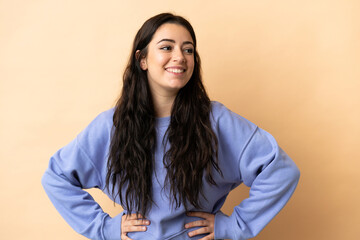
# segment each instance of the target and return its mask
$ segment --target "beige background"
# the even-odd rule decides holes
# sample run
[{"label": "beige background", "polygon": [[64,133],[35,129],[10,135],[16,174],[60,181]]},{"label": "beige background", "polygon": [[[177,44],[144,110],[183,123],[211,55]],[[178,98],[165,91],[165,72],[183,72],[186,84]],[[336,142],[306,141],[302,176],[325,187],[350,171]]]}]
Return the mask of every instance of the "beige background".
[{"label": "beige background", "polygon": [[[1,162],[0,175],[0,239],[84,239],[70,228],[55,210],[41,187],[40,179],[47,166],[50,156],[76,136],[97,114],[113,106],[121,87],[121,77],[135,33],[147,18],[164,11],[171,11],[184,16],[192,23],[198,36],[199,50],[202,59],[205,84],[212,99],[219,101],[271,133],[302,170],[301,181],[291,201],[256,239],[299,240],[325,239],[329,240],[342,239],[356,240],[360,235],[360,190],[359,183],[360,169],[359,154],[360,120],[360,0],[329,0],[297,1],[288,0],[246,1],[201,1],[197,0],[169,1],[115,1],[75,0],[71,1],[47,0],[0,0],[0,158]],[[232,193],[223,210],[227,213],[247,195],[247,188],[241,187]],[[121,211],[120,207],[115,207],[101,192],[91,190],[92,194],[112,216]]]}]

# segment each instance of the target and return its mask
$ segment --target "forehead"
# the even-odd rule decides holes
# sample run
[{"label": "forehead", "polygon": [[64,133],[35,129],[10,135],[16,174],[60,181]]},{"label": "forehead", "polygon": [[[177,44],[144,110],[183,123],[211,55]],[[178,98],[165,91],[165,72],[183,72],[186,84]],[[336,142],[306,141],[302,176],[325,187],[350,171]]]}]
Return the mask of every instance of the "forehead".
[{"label": "forehead", "polygon": [[189,31],[183,26],[178,24],[172,23],[165,23],[158,28],[153,37],[152,42],[158,43],[157,42],[163,39],[171,39],[176,41],[174,42],[182,42],[189,41],[193,42],[193,40]]}]

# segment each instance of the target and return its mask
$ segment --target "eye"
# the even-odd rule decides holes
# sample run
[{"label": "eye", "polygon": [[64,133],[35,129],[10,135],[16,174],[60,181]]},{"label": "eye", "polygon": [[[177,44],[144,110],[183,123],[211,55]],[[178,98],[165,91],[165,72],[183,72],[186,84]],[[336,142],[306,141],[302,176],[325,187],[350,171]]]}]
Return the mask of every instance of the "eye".
[{"label": "eye", "polygon": [[188,54],[193,54],[194,50],[191,48],[187,48],[183,50],[185,51],[184,52]]},{"label": "eye", "polygon": [[164,46],[159,49],[163,50],[168,51],[172,50],[172,47],[170,46]]}]

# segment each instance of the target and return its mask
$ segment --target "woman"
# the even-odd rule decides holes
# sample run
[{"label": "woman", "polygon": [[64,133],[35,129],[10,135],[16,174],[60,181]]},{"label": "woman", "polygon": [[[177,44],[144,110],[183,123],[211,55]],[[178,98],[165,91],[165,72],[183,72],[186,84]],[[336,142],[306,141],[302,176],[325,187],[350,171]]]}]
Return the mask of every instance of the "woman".
[{"label": "woman", "polygon": [[[122,94],[115,107],[101,114],[69,144],[57,152],[50,160],[49,167],[43,176],[42,183],[49,197],[64,219],[78,232],[91,239],[225,239],[247,239],[256,236],[275,215],[283,208],[295,189],[299,178],[299,171],[295,164],[282,150],[271,135],[217,102],[210,102],[202,83],[195,33],[189,22],[181,17],[166,13],[152,17],[146,21],[136,35],[128,65],[124,74]],[[100,188],[112,199],[123,206],[124,212],[113,218],[106,214],[84,189],[94,187]],[[235,207],[230,217],[220,211],[228,193],[242,182],[250,188],[250,196]]]}]

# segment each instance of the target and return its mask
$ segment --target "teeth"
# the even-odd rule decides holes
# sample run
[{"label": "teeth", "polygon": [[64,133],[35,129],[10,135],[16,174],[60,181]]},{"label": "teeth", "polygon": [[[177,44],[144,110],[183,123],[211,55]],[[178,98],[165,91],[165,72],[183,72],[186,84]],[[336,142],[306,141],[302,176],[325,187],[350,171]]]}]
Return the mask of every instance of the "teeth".
[{"label": "teeth", "polygon": [[179,73],[184,72],[184,69],[167,69],[167,71],[175,73]]}]

